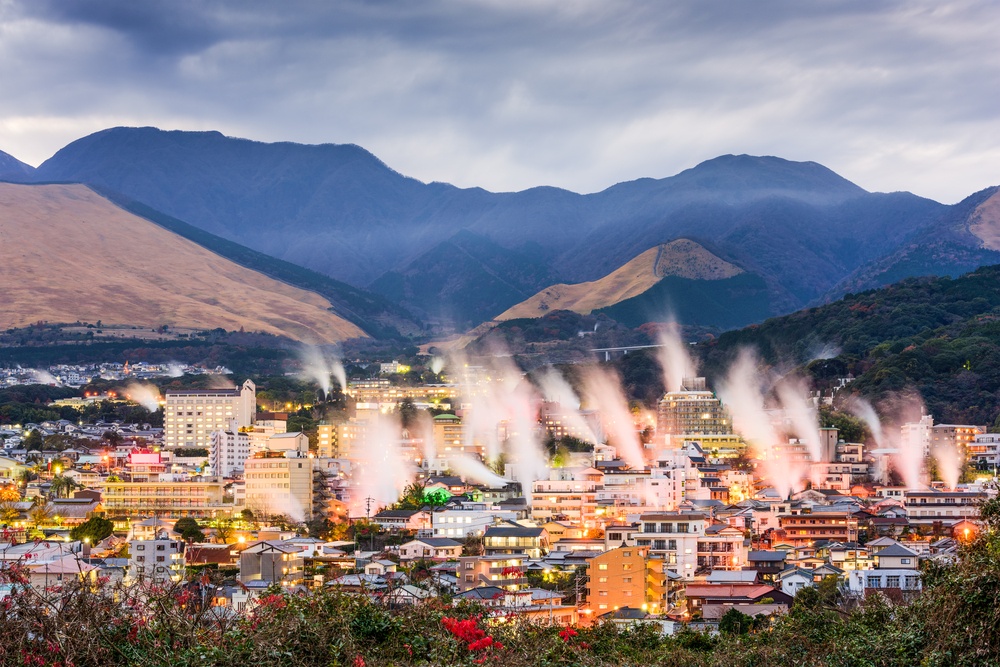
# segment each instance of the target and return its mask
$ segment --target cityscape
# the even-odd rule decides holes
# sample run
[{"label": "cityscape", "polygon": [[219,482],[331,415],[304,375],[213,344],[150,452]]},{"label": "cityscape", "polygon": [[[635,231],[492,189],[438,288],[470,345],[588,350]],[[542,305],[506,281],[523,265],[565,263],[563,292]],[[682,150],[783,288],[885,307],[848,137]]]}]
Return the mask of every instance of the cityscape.
[{"label": "cityscape", "polygon": [[999,5],[987,2],[693,3],[486,1],[241,3],[0,1],[0,503],[0,667],[417,667],[499,665],[506,667],[985,667],[1000,664],[1000,111]]}]

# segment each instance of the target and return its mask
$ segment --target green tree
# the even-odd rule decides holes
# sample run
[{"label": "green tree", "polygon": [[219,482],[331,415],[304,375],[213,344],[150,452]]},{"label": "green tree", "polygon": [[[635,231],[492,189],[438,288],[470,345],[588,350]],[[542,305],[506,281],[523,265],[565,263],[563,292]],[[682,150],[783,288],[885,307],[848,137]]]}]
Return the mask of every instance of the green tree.
[{"label": "green tree", "polygon": [[753,625],[753,617],[741,612],[735,607],[728,609],[719,620],[719,633],[726,635],[736,635],[749,633]]},{"label": "green tree", "polygon": [[112,430],[106,430],[102,436],[103,440],[108,443],[109,446],[116,447],[122,443],[124,439],[122,435],[118,431]]},{"label": "green tree", "polygon": [[74,540],[88,540],[92,544],[96,544],[108,537],[113,533],[114,526],[112,521],[100,516],[95,516],[70,530],[70,538]]},{"label": "green tree", "polygon": [[233,522],[231,520],[223,519],[217,519],[215,527],[215,536],[218,541],[225,544],[230,542],[229,541],[232,537],[234,530]]},{"label": "green tree", "polygon": [[78,487],[78,484],[72,479],[63,475],[55,475],[51,481],[49,488],[49,495],[58,498],[68,498],[71,492]]},{"label": "green tree", "polygon": [[204,542],[206,538],[197,520],[189,517],[178,519],[174,526],[174,531],[180,534],[182,539],[189,542]]},{"label": "green tree", "polygon": [[23,448],[28,451],[42,451],[44,444],[41,433],[37,429],[33,429],[22,441]]},{"label": "green tree", "polygon": [[428,504],[425,498],[426,487],[421,481],[417,480],[407,486],[399,500],[392,506],[393,509],[400,510],[405,510],[420,509]]}]

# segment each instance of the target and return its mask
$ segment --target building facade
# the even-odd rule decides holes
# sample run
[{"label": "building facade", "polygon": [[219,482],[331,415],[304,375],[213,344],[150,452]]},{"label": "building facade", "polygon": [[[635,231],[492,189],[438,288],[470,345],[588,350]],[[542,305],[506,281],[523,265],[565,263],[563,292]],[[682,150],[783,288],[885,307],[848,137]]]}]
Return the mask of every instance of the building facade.
[{"label": "building facade", "polygon": [[186,447],[210,448],[212,432],[229,429],[236,430],[250,426],[253,422],[256,409],[256,388],[252,380],[246,380],[240,389],[171,391],[166,392],[164,408],[164,445],[168,448]]}]

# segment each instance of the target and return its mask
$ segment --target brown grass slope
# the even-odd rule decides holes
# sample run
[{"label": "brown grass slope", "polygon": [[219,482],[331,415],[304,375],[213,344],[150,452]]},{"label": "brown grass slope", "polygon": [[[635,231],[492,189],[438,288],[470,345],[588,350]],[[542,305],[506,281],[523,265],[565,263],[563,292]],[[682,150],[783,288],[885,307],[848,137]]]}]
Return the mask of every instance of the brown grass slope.
[{"label": "brown grass slope", "polygon": [[1000,191],[989,198],[977,207],[969,218],[970,222],[969,231],[982,241],[982,247],[991,250],[1000,251]]},{"label": "brown grass slope", "polygon": [[743,273],[742,269],[719,258],[694,241],[686,239],[678,239],[647,250],[611,273],[595,281],[576,284],[559,284],[549,287],[502,313],[497,319],[537,318],[555,310],[568,310],[587,315],[594,310],[610,306],[643,293],[667,276],[704,280],[720,280]]},{"label": "brown grass slope", "polygon": [[167,325],[190,328],[259,331],[315,343],[329,343],[366,335],[356,326],[328,310],[331,304],[319,295],[277,281],[232,262],[120,208],[82,185],[21,185],[0,183],[0,328],[18,327],[39,321],[58,323],[80,321],[149,326]]}]

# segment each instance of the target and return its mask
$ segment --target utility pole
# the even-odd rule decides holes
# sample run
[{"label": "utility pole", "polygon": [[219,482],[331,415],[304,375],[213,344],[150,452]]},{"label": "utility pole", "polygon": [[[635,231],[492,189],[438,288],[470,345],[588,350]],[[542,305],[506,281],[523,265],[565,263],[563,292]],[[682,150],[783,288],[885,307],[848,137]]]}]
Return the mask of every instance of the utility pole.
[{"label": "utility pole", "polygon": [[371,519],[370,521],[372,503],[376,500],[370,496],[365,498],[366,504],[366,522],[368,525],[367,527],[369,531],[370,535],[370,550],[374,552],[374,534],[371,530]]}]

